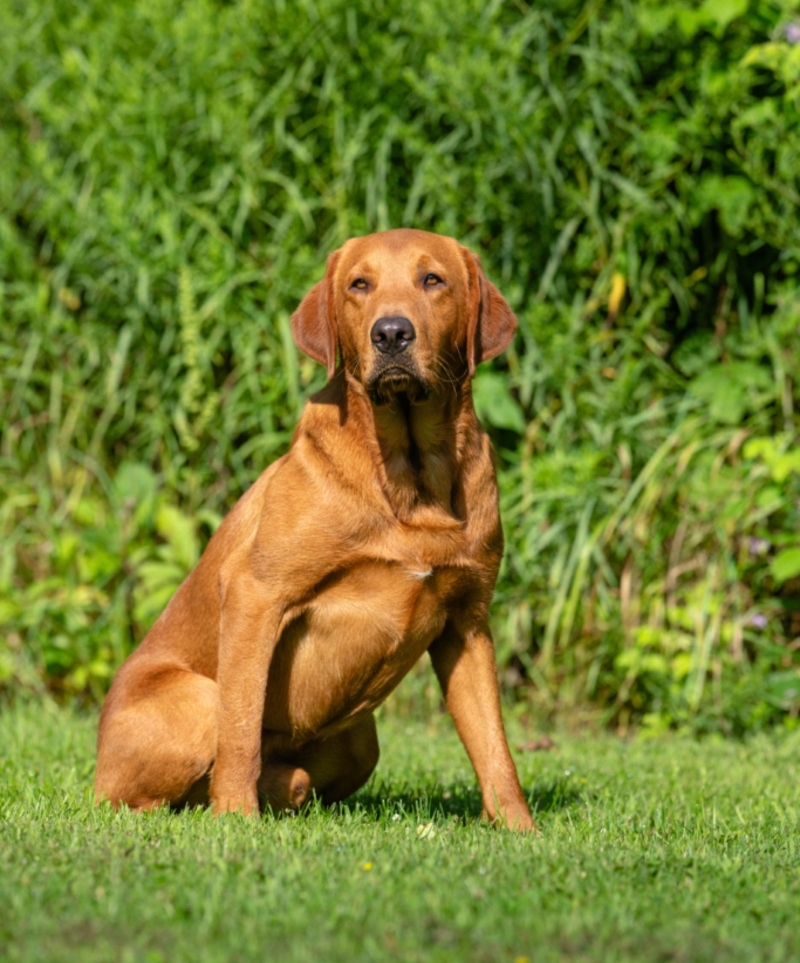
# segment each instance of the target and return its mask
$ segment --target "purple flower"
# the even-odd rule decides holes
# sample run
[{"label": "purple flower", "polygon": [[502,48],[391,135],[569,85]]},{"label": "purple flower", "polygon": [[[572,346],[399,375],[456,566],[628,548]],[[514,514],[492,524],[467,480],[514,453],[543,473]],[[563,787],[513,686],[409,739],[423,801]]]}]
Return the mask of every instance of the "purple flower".
[{"label": "purple flower", "polygon": [[784,30],[784,35],[787,42],[793,45],[800,44],[800,21],[794,21],[785,25]]},{"label": "purple flower", "polygon": [[747,625],[762,630],[767,627],[768,621],[766,616],[761,613],[756,612],[749,617]]},{"label": "purple flower", "polygon": [[750,555],[754,557],[758,557],[767,554],[771,547],[771,543],[766,539],[755,537],[750,537],[748,540],[748,550]]}]

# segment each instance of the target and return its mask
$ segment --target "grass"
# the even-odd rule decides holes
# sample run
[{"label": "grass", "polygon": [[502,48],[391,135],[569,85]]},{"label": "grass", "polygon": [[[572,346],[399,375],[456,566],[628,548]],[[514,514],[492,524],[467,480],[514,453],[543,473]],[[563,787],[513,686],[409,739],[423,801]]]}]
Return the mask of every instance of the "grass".
[{"label": "grass", "polygon": [[[554,752],[516,752],[522,780],[542,831],[541,837],[520,837],[482,825],[474,777],[446,716],[424,724],[387,712],[381,722],[383,757],[373,781],[339,810],[312,809],[300,817],[214,818],[204,811],[139,815],[90,806],[95,717],[32,703],[2,710],[0,717],[0,954],[6,960],[327,960],[606,961],[791,960],[800,957],[800,796],[800,733],[756,737],[746,742],[668,738],[627,742],[608,736],[558,735]],[[516,747],[533,736],[520,721],[510,721],[511,741]]]}]

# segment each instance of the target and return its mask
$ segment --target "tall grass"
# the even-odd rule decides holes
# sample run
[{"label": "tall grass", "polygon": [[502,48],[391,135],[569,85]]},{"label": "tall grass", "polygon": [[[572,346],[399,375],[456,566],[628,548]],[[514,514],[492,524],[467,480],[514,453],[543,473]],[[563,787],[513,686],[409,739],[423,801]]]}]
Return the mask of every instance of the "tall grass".
[{"label": "tall grass", "polygon": [[287,443],[302,402],[325,374],[292,346],[288,316],[333,249],[351,234],[407,224],[455,235],[478,251],[521,317],[516,347],[476,379],[476,403],[498,446],[508,552],[493,616],[504,678],[549,711],[592,705],[610,721],[745,730],[796,716],[800,703],[796,610],[800,481],[797,398],[800,237],[798,48],[786,31],[794,8],[781,2],[545,4],[431,0],[410,6],[395,2],[97,2],[8,5],[0,13],[0,290],[3,505],[0,509],[0,681],[101,696],[113,669],[154,619],[226,509]]}]

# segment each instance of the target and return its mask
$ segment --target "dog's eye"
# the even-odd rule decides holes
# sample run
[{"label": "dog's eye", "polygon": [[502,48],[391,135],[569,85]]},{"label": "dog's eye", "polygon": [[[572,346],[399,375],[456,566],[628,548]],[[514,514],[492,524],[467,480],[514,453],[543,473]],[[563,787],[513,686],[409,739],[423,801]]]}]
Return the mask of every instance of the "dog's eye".
[{"label": "dog's eye", "polygon": [[351,284],[349,288],[362,291],[366,290],[369,286],[367,280],[362,277],[356,278]]},{"label": "dog's eye", "polygon": [[428,273],[425,277],[423,282],[425,286],[429,287],[433,287],[438,285],[443,284],[443,280],[437,275],[432,273]]}]

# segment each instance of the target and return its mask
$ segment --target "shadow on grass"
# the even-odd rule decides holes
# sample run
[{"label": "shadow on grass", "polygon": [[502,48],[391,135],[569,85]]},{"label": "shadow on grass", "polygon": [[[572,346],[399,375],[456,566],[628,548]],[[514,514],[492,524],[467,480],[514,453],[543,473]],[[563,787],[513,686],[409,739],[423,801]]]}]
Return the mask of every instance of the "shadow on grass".
[{"label": "shadow on grass", "polygon": [[[480,818],[482,810],[482,800],[477,784],[456,783],[415,786],[399,784],[389,780],[370,780],[366,786],[347,799],[326,807],[330,812],[345,815],[365,815],[376,820],[390,820],[398,816],[411,816],[420,821],[427,822],[434,818],[457,818],[467,821]],[[582,803],[584,797],[567,778],[558,778],[523,791],[534,817],[572,807]],[[177,811],[198,807],[205,808],[208,804],[208,785],[205,779],[196,794],[171,805],[170,809]],[[300,810],[308,813],[321,803],[312,799]],[[293,815],[293,813],[267,810],[275,819]]]},{"label": "shadow on grass", "polygon": [[[482,802],[478,787],[459,783],[422,788],[370,782],[367,786],[348,799],[334,805],[333,810],[353,814],[358,812],[373,816],[377,819],[390,818],[396,814],[413,815],[422,820],[429,820],[434,817],[470,820],[481,818]],[[523,791],[534,816],[562,810],[580,804],[584,799],[568,779],[556,779]]]}]

